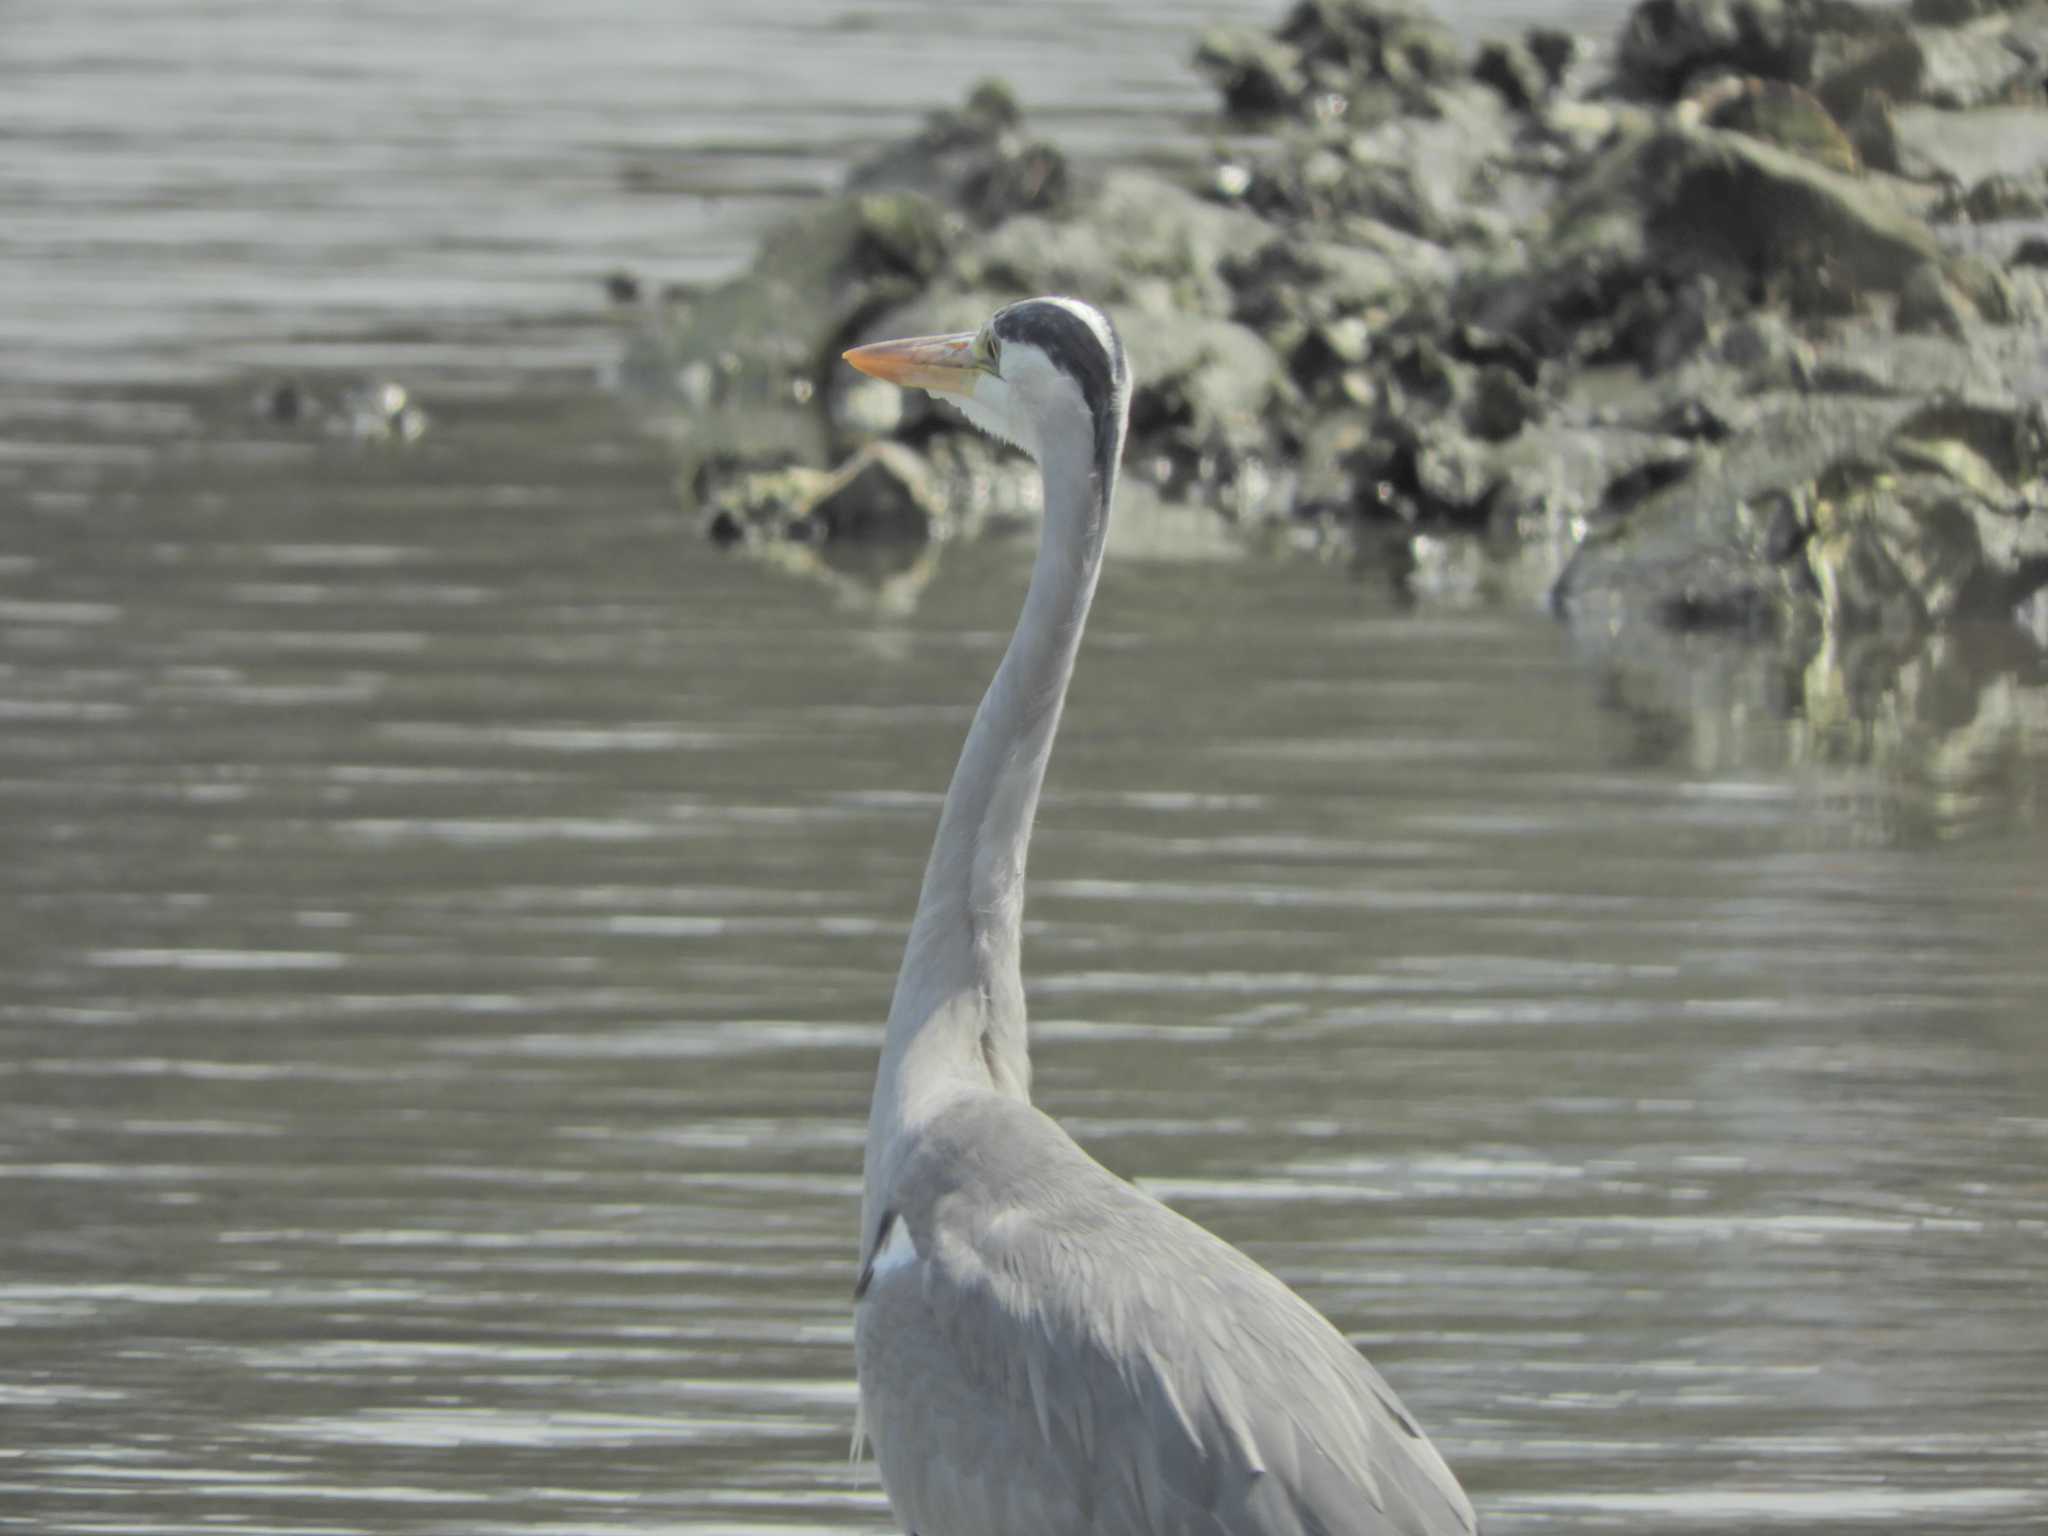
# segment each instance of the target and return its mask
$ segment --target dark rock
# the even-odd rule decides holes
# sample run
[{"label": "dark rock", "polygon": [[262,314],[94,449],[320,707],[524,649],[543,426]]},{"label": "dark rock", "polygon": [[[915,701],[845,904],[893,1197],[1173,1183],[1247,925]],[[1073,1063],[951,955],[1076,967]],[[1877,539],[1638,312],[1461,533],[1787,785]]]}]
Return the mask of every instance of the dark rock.
[{"label": "dark rock", "polygon": [[1739,135],[1677,128],[1656,135],[1642,148],[1636,169],[1646,209],[1646,231],[1666,260],[1728,266],[1748,286],[1785,292],[1799,308],[1827,310],[1826,292],[1896,291],[1911,271],[1938,257],[1938,247],[1927,227],[1876,186],[1827,169],[1792,153]]},{"label": "dark rock", "polygon": [[1780,557],[1785,540],[1776,512],[1781,497],[1803,495],[1831,464],[1879,453],[1889,433],[1910,409],[1894,401],[1782,396],[1752,418],[1745,431],[1694,455],[1691,473],[1641,498],[1624,516],[1607,521],[1575,551],[1552,592],[1554,606],[1578,628],[1619,636],[1709,614],[1742,615],[1746,623],[1768,612],[1788,626],[1814,591],[1811,572]]},{"label": "dark rock", "polygon": [[[1971,188],[1961,202],[1961,212],[1973,222],[1982,223],[2016,220],[2028,220],[2048,217],[2048,178],[2038,176],[2028,179],[2001,173],[1986,177]],[[2044,145],[2044,159],[2048,159],[2048,145]]]},{"label": "dark rock", "polygon": [[2048,267],[2048,237],[2030,236],[2021,241],[2010,259],[2010,264],[2015,267],[2025,266]]},{"label": "dark rock", "polygon": [[1556,83],[1529,47],[1519,41],[1497,40],[1483,44],[1474,60],[1472,71],[1474,78],[1493,88],[1512,109],[1526,112],[1538,106],[1554,87]]},{"label": "dark rock", "polygon": [[919,133],[853,168],[846,185],[849,192],[893,193],[914,192],[934,202],[963,210],[984,225],[992,225],[1014,213],[1059,208],[1072,192],[1063,154],[1051,144],[1026,140],[1021,133],[1022,114],[1008,85],[992,80],[977,85],[962,108],[933,112]]},{"label": "dark rock", "polygon": [[820,488],[802,514],[828,538],[921,543],[927,541],[948,519],[948,511],[928,467],[918,454],[898,443],[870,444]]},{"label": "dark rock", "polygon": [[1371,346],[1370,332],[1363,319],[1353,314],[1313,324],[1288,356],[1289,373],[1305,389],[1316,391],[1340,382],[1344,376],[1364,363]]},{"label": "dark rock", "polygon": [[1746,394],[1804,390],[1811,385],[1815,360],[1813,349],[1798,333],[1784,314],[1764,309],[1728,324],[1720,335],[1719,360],[1738,370],[1741,389]]},{"label": "dark rock", "polygon": [[623,306],[639,303],[642,291],[641,283],[635,274],[625,269],[617,269],[606,275],[603,281],[607,297],[613,304]]},{"label": "dark rock", "polygon": [[1969,255],[1956,255],[1944,262],[1944,275],[1984,320],[2000,325],[2012,323],[2017,317],[2014,293],[2008,280],[1994,267]]},{"label": "dark rock", "polygon": [[1660,100],[1674,100],[1697,78],[1719,70],[1800,82],[1807,80],[1812,50],[1810,41],[1796,24],[1793,8],[1779,0],[1644,0],[1631,12],[1619,40],[1617,61],[1622,82],[1638,94]]},{"label": "dark rock", "polygon": [[[1270,455],[1271,446],[1267,418],[1275,403],[1293,398],[1284,363],[1258,335],[1232,322],[1117,308],[1112,313],[1131,355],[1146,358],[1146,371],[1139,380],[1132,399],[1132,438],[1141,450],[1171,448],[1194,459],[1219,456],[1231,462]],[[1170,437],[1171,444],[1146,441]]]},{"label": "dark rock", "polygon": [[1902,173],[1902,163],[1896,118],[1890,97],[1882,91],[1873,90],[1866,95],[1846,124],[1846,132],[1856,153],[1867,168],[1895,175]]},{"label": "dark rock", "polygon": [[1553,90],[1562,86],[1566,75],[1579,52],[1579,43],[1571,34],[1551,28],[1537,27],[1529,30],[1525,35],[1526,45],[1543,71],[1549,85]]},{"label": "dark rock", "polygon": [[1540,360],[1526,344],[1515,336],[1488,330],[1483,327],[1467,323],[1457,327],[1446,340],[1446,350],[1459,360],[1480,365],[1498,365],[1506,368],[1523,384],[1533,386],[1540,375]]},{"label": "dark rock", "polygon": [[1708,401],[1697,399],[1688,399],[1675,402],[1658,414],[1653,423],[1656,430],[1668,436],[1711,444],[1721,442],[1733,435],[1736,430],[1727,414]]},{"label": "dark rock", "polygon": [[1610,481],[1603,495],[1600,511],[1610,517],[1622,515],[1656,493],[1686,478],[1693,470],[1696,460],[1690,455],[1649,459]]},{"label": "dark rock", "polygon": [[1516,371],[1502,365],[1491,365],[1482,369],[1474,382],[1472,397],[1466,407],[1464,418],[1466,429],[1474,436],[1492,443],[1515,437],[1541,410],[1541,400]]},{"label": "dark rock", "polygon": [[1758,581],[1751,572],[1734,563],[1704,557],[1673,568],[1652,609],[1659,625],[1677,633],[1734,633],[1755,638],[1776,633],[1783,614],[1770,583]]},{"label": "dark rock", "polygon": [[1912,0],[1907,12],[1914,22],[1929,26],[1952,27],[1965,25],[1982,17],[1992,6],[1993,0]]},{"label": "dark rock", "polygon": [[1462,54],[1455,38],[1425,7],[1410,0],[1301,0],[1275,34],[1310,64],[1334,68],[1350,81],[1380,81],[1398,85],[1448,82],[1458,72]]},{"label": "dark rock", "polygon": [[304,388],[298,380],[290,378],[275,380],[261,391],[256,402],[256,410],[264,419],[279,425],[289,426],[297,424],[310,413],[310,400]]},{"label": "dark rock", "polygon": [[1787,149],[1830,169],[1850,175],[1862,169],[1854,146],[1821,101],[1806,90],[1782,81],[1750,79],[1733,82],[1733,89],[1722,89],[1703,113],[1707,125],[1732,131]]},{"label": "dark rock", "polygon": [[1454,37],[1422,7],[1400,0],[1301,0],[1270,37],[1228,27],[1205,32],[1196,54],[1196,64],[1216,83],[1230,116],[1257,123],[1288,113],[1323,121],[1343,118],[1356,122],[1372,114],[1422,100],[1426,88],[1451,82],[1461,69],[1461,52]]},{"label": "dark rock", "polygon": [[1215,82],[1227,113],[1236,119],[1255,122],[1278,116],[1292,109],[1303,97],[1307,84],[1298,50],[1269,36],[1237,28],[1216,28],[1204,33],[1195,55],[1195,64]]},{"label": "dark rock", "polygon": [[1815,96],[1838,121],[1847,121],[1855,117],[1867,102],[1879,95],[1889,102],[1910,102],[1919,99],[1928,70],[1927,52],[1915,35],[1900,28],[1866,40],[1846,57],[1832,66],[1814,85]]},{"label": "dark rock", "polygon": [[1426,337],[1415,337],[1393,344],[1385,355],[1384,374],[1398,394],[1405,410],[1441,411],[1452,407],[1459,393],[1458,370],[1434,341]]},{"label": "dark rock", "polygon": [[1930,261],[1915,269],[1901,288],[1895,316],[1895,325],[1900,332],[1936,331],[1961,340],[1966,333],[1969,305],[1946,279],[1938,266]]}]

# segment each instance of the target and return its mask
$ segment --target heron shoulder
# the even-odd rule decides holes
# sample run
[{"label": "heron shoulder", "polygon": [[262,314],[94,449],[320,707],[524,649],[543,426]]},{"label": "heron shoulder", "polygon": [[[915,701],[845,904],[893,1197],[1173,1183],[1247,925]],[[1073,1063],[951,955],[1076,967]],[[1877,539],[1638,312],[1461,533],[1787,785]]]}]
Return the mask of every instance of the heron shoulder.
[{"label": "heron shoulder", "polygon": [[[1391,1387],[1323,1315],[1246,1255],[1101,1166],[1040,1110],[1015,1099],[968,1094],[920,1127],[902,1165],[891,1209],[907,1224],[920,1261],[914,1285],[884,1303],[891,1329],[926,1335],[916,1348],[940,1353],[960,1370],[966,1399],[988,1405],[1015,1397],[1020,1417],[1081,1461],[1103,1453],[1088,1425],[1121,1422],[1148,1426],[1147,1473],[1201,1504],[1288,1507],[1311,1529],[1458,1535],[1475,1529],[1469,1501]],[[1056,1411],[1041,1384],[1062,1381],[1067,1409]],[[1247,1531],[1292,1529],[1252,1520]]]}]

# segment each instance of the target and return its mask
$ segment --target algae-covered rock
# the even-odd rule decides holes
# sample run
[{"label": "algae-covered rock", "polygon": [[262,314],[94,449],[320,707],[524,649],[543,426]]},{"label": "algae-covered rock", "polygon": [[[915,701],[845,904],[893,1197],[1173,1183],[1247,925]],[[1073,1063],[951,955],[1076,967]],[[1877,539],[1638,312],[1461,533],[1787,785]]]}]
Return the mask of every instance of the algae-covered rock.
[{"label": "algae-covered rock", "polygon": [[1461,70],[1461,52],[1453,35],[1421,5],[1405,0],[1300,0],[1271,36],[1225,27],[1204,34],[1194,62],[1216,82],[1229,114],[1255,123],[1285,114],[1334,110],[1355,118],[1366,115],[1362,104],[1377,99],[1380,107],[1453,79]]},{"label": "algae-covered rock", "polygon": [[937,203],[966,212],[980,224],[991,225],[1016,212],[1053,210],[1063,205],[1072,190],[1065,156],[1052,144],[1024,136],[1022,111],[1011,89],[1001,81],[986,80],[976,85],[961,108],[935,111],[916,135],[884,150],[854,168],[847,181],[848,191],[914,191]]},{"label": "algae-covered rock", "polygon": [[1742,135],[1678,127],[1659,133],[1643,146],[1637,165],[1650,239],[1666,257],[1731,268],[1738,279],[1810,300],[1814,273],[1832,273],[1857,290],[1896,291],[1916,268],[1939,257],[1939,248],[1926,225],[1879,186],[1831,170],[1804,157]]},{"label": "algae-covered rock", "polygon": [[1851,141],[1823,103],[1812,93],[1783,81],[1746,79],[1733,82],[1703,111],[1703,119],[1709,126],[1730,130],[1787,149],[1829,169],[1852,175],[1863,167]]},{"label": "algae-covered rock", "polygon": [[1644,0],[1630,13],[1617,46],[1617,64],[1622,83],[1640,95],[1669,100],[1682,93],[1693,80],[1717,70],[1803,82],[1813,53],[1801,21],[1800,7],[1785,0]]},{"label": "algae-covered rock", "polygon": [[1970,306],[1959,291],[1946,279],[1939,266],[1930,261],[1916,268],[1901,287],[1894,322],[1901,332],[1937,331],[1959,340],[1965,335],[1970,315]]},{"label": "algae-covered rock", "polygon": [[959,233],[953,216],[917,192],[875,192],[839,198],[800,213],[771,232],[754,267],[724,285],[639,315],[621,374],[657,432],[672,443],[687,481],[710,458],[818,462],[827,455],[831,423],[813,404],[835,370],[837,356],[860,315],[919,290],[939,268]]},{"label": "algae-covered rock", "polygon": [[953,518],[930,467],[918,453],[897,443],[880,442],[868,444],[835,471],[797,465],[725,475],[706,485],[702,495],[707,507],[707,533],[719,543],[747,539],[840,540],[921,543],[953,532]]},{"label": "algae-covered rock", "polygon": [[1832,624],[1851,627],[1884,624],[1917,628],[1948,623],[1963,615],[2007,613],[2048,582],[2048,420],[2039,404],[2021,408],[1945,399],[1917,409],[1897,425],[1880,455],[1834,464],[1815,484],[1814,531],[1806,553]]}]

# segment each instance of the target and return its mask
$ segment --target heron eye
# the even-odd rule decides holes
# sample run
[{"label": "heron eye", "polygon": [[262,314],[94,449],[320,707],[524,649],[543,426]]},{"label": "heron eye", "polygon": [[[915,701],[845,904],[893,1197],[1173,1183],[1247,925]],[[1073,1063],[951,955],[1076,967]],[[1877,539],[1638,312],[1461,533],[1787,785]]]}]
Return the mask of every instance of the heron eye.
[{"label": "heron eye", "polygon": [[992,333],[984,331],[979,339],[979,350],[992,369],[999,366],[1001,349],[1000,344]]}]

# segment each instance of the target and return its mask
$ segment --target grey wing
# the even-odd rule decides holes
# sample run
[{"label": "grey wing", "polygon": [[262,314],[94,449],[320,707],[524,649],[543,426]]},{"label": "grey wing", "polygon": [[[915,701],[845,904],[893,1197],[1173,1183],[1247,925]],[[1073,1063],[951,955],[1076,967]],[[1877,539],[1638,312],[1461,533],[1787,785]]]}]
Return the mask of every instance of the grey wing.
[{"label": "grey wing", "polygon": [[893,1507],[917,1536],[1168,1536],[1466,1536],[1476,1525],[1464,1491],[1382,1378],[1328,1322],[1266,1271],[1208,1233],[1100,1169],[1060,1134],[1084,1167],[1060,1166],[1031,1199],[958,1198],[938,1203],[918,1250],[871,1288],[857,1318],[862,1394]]}]

